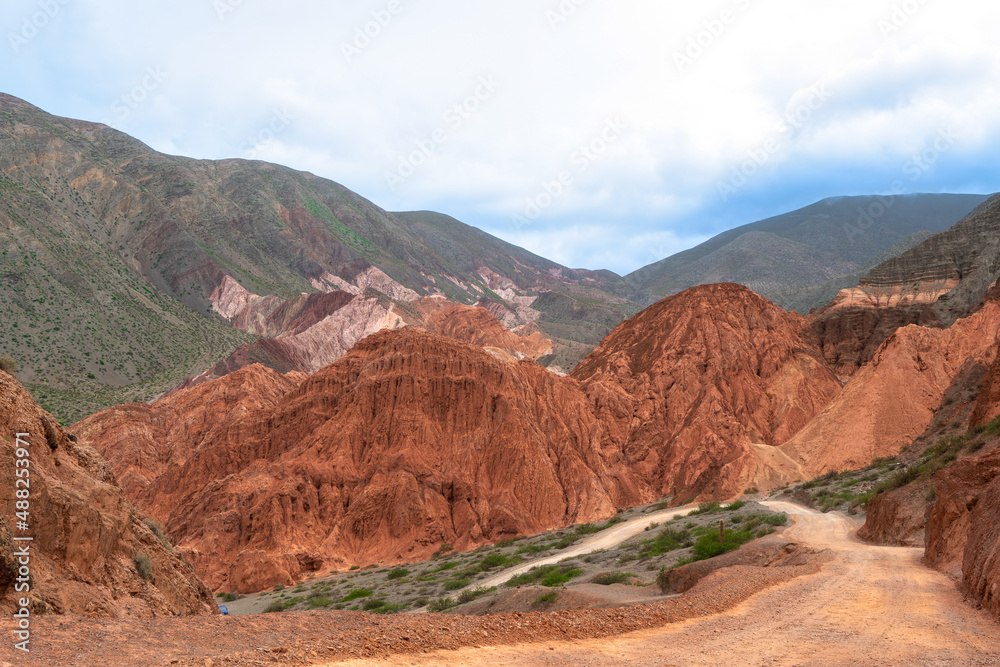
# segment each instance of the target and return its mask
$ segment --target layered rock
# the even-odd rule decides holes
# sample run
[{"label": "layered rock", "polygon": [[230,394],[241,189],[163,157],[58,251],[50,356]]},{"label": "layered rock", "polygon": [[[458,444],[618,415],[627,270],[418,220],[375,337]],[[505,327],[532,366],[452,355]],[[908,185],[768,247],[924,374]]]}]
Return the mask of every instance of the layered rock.
[{"label": "layered rock", "polygon": [[[163,399],[145,415],[106,411],[77,426],[82,433],[120,433],[101,444],[128,483],[139,505],[161,518],[213,588],[249,591],[295,580],[308,570],[427,557],[446,542],[463,549],[491,540],[610,517],[619,507],[651,500],[655,493],[632,472],[576,382],[555,376],[531,361],[506,361],[476,347],[416,330],[383,331],[361,341],[348,355],[290,390],[285,377],[256,366]],[[133,472],[135,456],[127,451],[114,458],[127,436],[163,464]],[[143,431],[128,424],[133,417],[157,427]]]},{"label": "layered rock", "polygon": [[[0,435],[0,450],[5,465],[0,468],[0,487],[3,491],[0,517],[0,611],[13,614],[16,599],[28,597],[34,613],[67,613],[91,616],[140,616],[217,613],[211,594],[189,564],[163,544],[146,518],[136,511],[116,483],[111,467],[96,451],[75,436],[68,436],[52,417],[38,407],[24,388],[8,375],[0,371],[0,422],[6,431]],[[15,458],[18,433],[27,433],[30,473],[28,530],[19,529],[15,492]],[[15,548],[29,544],[31,592],[15,591],[18,564],[12,557]],[[135,557],[147,557],[152,568],[148,579],[140,575]],[[32,542],[14,542],[14,536],[31,536]]]},{"label": "layered rock", "polygon": [[990,354],[1000,329],[1000,305],[990,301],[982,310],[944,330],[911,325],[897,330],[879,349],[871,362],[855,373],[836,398],[809,424],[782,445],[781,450],[800,465],[807,479],[830,470],[854,469],[863,467],[876,457],[893,456],[927,429],[941,405],[945,392],[966,365]]},{"label": "layered rock", "polygon": [[927,530],[926,559],[930,564],[959,578],[966,594],[996,615],[1000,609],[1000,526],[996,519],[1000,510],[1000,449],[979,456],[963,459],[936,474],[934,481],[937,495],[930,517]]},{"label": "layered rock", "polygon": [[780,309],[744,287],[732,284],[700,286],[659,302],[616,328],[577,368],[571,376],[585,385],[599,416],[624,444],[630,467],[665,494],[673,495],[679,503],[694,498],[726,498],[752,487],[771,488],[802,476],[798,465],[776,448],[806,425],[840,390],[839,382],[803,334],[809,319]]}]

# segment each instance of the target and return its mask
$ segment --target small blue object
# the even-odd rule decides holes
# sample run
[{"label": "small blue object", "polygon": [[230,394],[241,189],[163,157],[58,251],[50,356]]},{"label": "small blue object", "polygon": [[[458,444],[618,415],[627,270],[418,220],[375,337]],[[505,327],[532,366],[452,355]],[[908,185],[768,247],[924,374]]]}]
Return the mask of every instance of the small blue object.
[{"label": "small blue object", "polygon": [[228,615],[229,613],[227,607],[223,605],[220,605],[219,610],[220,608],[220,613],[223,615]]}]

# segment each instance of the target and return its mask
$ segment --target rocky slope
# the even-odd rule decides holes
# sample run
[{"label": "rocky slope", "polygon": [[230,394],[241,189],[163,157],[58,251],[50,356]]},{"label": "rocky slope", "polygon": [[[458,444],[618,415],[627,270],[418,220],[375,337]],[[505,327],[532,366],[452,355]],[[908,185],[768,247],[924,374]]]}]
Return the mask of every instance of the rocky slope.
[{"label": "rocky slope", "polygon": [[824,200],[799,210],[729,230],[698,246],[638,270],[625,278],[653,295],[666,296],[700,284],[731,282],[742,284],[784,307],[798,306],[804,312],[827,303],[833,295],[823,286],[834,279],[846,280],[845,288],[857,285],[858,276],[851,275],[881,253],[924,232],[941,232],[956,223],[987,198],[979,195],[933,195],[922,194],[900,197],[839,197]]},{"label": "rocky slope", "polygon": [[910,325],[894,332],[878,350],[871,362],[855,373],[839,394],[822,413],[781,447],[784,453],[801,465],[807,479],[827,471],[862,468],[875,458],[895,455],[929,427],[937,414],[946,392],[967,364],[982,363],[992,353],[1000,328],[1000,305],[990,301],[982,310],[944,330]]},{"label": "rocky slope", "polygon": [[97,438],[139,506],[164,520],[168,530],[214,589],[253,590],[295,580],[306,571],[427,557],[446,543],[462,549],[490,540],[609,517],[619,507],[651,500],[655,493],[632,472],[576,382],[556,376],[535,363],[499,358],[478,347],[412,329],[380,332],[361,341],[345,356],[292,389],[289,379],[256,365],[212,382],[181,391],[149,407],[127,406],[98,413],[75,427],[80,433]]},{"label": "rocky slope", "polygon": [[[78,418],[100,406],[150,397],[228,357],[240,344],[254,340],[229,326],[236,312],[219,297],[235,284],[274,303],[256,303],[258,309],[280,308],[278,301],[293,304],[304,293],[341,291],[402,309],[421,297],[440,296],[464,305],[486,304],[509,329],[539,321],[542,331],[551,326],[565,346],[593,346],[600,335],[638,308],[627,299],[621,279],[607,272],[577,272],[512,247],[455,221],[450,226],[432,225],[393,215],[334,182],[281,166],[246,160],[205,161],[165,155],[105,125],[56,117],[12,96],[0,94],[0,293],[0,316],[16,330],[6,351],[20,363],[19,377],[63,419]],[[604,330],[578,328],[572,314],[548,308],[545,317],[533,304],[542,296],[587,303],[612,321]],[[376,331],[384,314],[376,312],[361,328]],[[268,322],[272,339],[280,316]],[[343,343],[349,348],[354,336],[346,332]],[[374,309],[369,300],[356,309]]]},{"label": "rocky slope", "polygon": [[585,385],[602,420],[618,429],[616,436],[625,444],[631,469],[680,502],[697,497],[729,498],[751,487],[771,488],[800,475],[797,465],[776,448],[806,425],[840,390],[839,382],[804,336],[808,319],[782,310],[741,285],[722,284],[697,287],[658,303],[617,327],[571,376]]},{"label": "rocky slope", "polygon": [[[6,616],[15,612],[15,600],[28,596],[32,612],[118,617],[123,616],[149,617],[166,615],[213,613],[217,611],[210,592],[194,573],[192,567],[160,541],[151,524],[135,510],[116,483],[111,467],[94,449],[56,425],[54,417],[40,409],[17,381],[0,371],[0,421],[5,431],[0,438],[0,451],[4,464],[0,469],[0,486],[4,497],[0,505],[0,608]],[[15,492],[16,433],[29,433],[29,530],[19,530]],[[31,594],[15,590],[19,564],[14,558],[14,549],[30,543]],[[134,558],[139,555],[149,559],[152,575],[147,579],[140,575]],[[33,536],[32,542],[14,542],[14,536]]]}]

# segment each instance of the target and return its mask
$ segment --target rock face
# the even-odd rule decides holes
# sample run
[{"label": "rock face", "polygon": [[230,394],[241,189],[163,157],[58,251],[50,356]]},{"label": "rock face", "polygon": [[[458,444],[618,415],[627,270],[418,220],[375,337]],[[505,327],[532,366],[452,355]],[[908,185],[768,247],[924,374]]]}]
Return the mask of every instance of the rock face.
[{"label": "rock face", "polygon": [[781,447],[782,451],[801,466],[807,479],[829,470],[853,469],[865,466],[876,457],[895,455],[928,428],[941,404],[945,392],[967,364],[981,360],[991,354],[1000,328],[1000,305],[991,301],[974,315],[959,321],[947,329],[935,329],[911,325],[898,330],[881,346],[871,362],[853,375],[842,391],[816,418]]},{"label": "rock face", "polygon": [[696,497],[726,498],[740,493],[749,487],[772,488],[801,475],[799,468],[776,447],[802,429],[841,389],[838,381],[803,335],[809,319],[782,310],[741,285],[723,284],[697,287],[658,303],[617,327],[570,376],[584,384],[603,423],[614,424],[633,470],[680,503]]},{"label": "rock face", "polygon": [[929,563],[960,578],[965,593],[995,615],[1000,613],[1000,526],[996,519],[1000,512],[1000,449],[979,456],[960,460],[950,467],[937,473],[934,480],[937,493],[927,530],[926,558]]},{"label": "rock face", "polygon": [[487,308],[461,305],[442,297],[429,297],[413,301],[404,308],[388,299],[365,295],[362,291],[345,284],[343,289],[322,293],[304,294],[291,300],[252,294],[229,275],[223,275],[212,295],[213,307],[237,328],[266,338],[242,345],[229,357],[196,377],[185,380],[170,392],[203,383],[252,364],[259,363],[282,373],[298,371],[310,374],[340,358],[360,340],[381,330],[415,326],[455,339],[481,346],[494,353],[517,359],[527,358],[538,359],[553,352],[554,344],[529,324],[519,326],[517,333],[505,328]]},{"label": "rock face", "polygon": [[[111,467],[99,454],[82,441],[69,438],[53,417],[40,409],[18,382],[0,371],[0,421],[5,431],[0,437],[0,450],[4,464],[0,469],[0,489],[4,490],[0,511],[0,607],[5,614],[15,611],[15,600],[27,595],[34,613],[67,613],[90,616],[137,616],[218,613],[211,594],[188,564],[165,546],[142,515],[136,512],[116,483]],[[30,464],[29,531],[17,530],[14,465],[17,433],[28,433]],[[14,549],[26,543],[13,541],[14,536],[30,536],[31,594],[15,590],[18,564],[13,560]],[[153,575],[147,580],[140,576],[133,558],[138,554],[149,558]]]},{"label": "rock face", "polygon": [[952,228],[927,240],[908,251],[876,267],[862,279],[860,287],[868,292],[879,292],[884,294],[918,292],[926,285],[956,284],[945,296],[937,298],[936,309],[940,318],[945,324],[967,316],[979,308],[991,286],[995,284],[1000,273],[1000,194],[984,202]]},{"label": "rock face", "polygon": [[[101,443],[141,506],[162,519],[213,589],[250,591],[295,580],[308,570],[427,557],[446,542],[463,549],[487,541],[612,516],[617,508],[654,499],[654,491],[633,474],[577,383],[550,373],[533,362],[503,360],[477,347],[413,329],[381,332],[361,341],[349,354],[293,388],[290,380],[257,365],[165,398],[140,415],[134,407],[108,410],[77,425],[81,434],[113,434]],[[125,441],[157,461],[139,471]]]}]

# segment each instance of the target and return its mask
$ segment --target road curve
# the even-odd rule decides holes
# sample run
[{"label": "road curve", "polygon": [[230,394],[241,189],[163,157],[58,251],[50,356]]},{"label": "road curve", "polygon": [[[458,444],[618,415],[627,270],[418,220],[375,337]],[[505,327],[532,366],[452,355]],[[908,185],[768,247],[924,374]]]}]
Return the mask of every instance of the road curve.
[{"label": "road curve", "polygon": [[[1000,665],[1000,626],[996,620],[964,603],[952,579],[921,564],[922,549],[872,546],[854,538],[857,522],[837,512],[822,514],[788,502],[766,501],[770,508],[788,513],[795,520],[784,536],[816,548],[829,550],[834,557],[818,573],[799,577],[757,594],[727,612],[609,639],[483,647],[392,657],[378,664],[415,666],[446,665],[486,666],[490,665],[609,666],[613,665],[650,666],[792,666],[825,667],[837,665],[975,666]],[[579,549],[600,548],[581,543]],[[355,666],[363,662],[336,663]]]},{"label": "road curve", "polygon": [[513,577],[539,566],[557,563],[568,558],[585,555],[597,550],[613,548],[643,531],[653,523],[662,523],[668,521],[676,516],[685,514],[698,507],[695,505],[686,505],[679,507],[660,511],[620,523],[584,539],[570,547],[546,557],[503,570],[497,574],[477,583],[476,587],[488,588],[502,585]]}]

